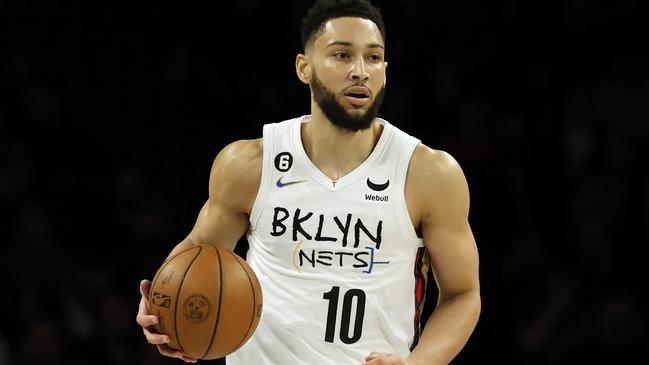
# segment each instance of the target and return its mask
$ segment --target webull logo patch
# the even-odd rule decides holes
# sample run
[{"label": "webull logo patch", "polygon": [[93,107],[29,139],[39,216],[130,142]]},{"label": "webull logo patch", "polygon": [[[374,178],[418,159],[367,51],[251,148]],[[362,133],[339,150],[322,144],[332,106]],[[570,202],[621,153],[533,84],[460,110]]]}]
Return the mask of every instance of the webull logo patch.
[{"label": "webull logo patch", "polygon": [[371,194],[365,194],[365,200],[368,201],[384,202],[388,202],[389,198],[389,196],[387,195],[383,196]]}]

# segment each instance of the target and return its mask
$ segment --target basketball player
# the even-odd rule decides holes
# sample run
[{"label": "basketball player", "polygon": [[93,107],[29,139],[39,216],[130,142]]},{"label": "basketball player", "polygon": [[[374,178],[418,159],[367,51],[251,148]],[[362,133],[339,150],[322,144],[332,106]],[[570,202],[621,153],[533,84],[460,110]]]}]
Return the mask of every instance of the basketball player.
[{"label": "basketball player", "polygon": [[[246,233],[250,246],[246,259],[259,277],[264,297],[264,309],[260,324],[248,343],[227,358],[228,365],[273,364],[367,364],[447,364],[460,352],[476,326],[481,306],[476,245],[468,222],[469,198],[467,183],[458,163],[447,153],[429,148],[377,115],[386,84],[385,35],[381,12],[366,0],[318,0],[303,20],[303,53],[296,56],[296,76],[311,88],[311,114],[264,126],[262,139],[235,141],[220,151],[213,164],[209,184],[209,196],[188,236],[171,253],[199,244],[208,244],[233,250],[237,241]],[[158,345],[160,353],[193,362],[191,358],[166,346],[167,336],[150,332],[157,317],[150,315],[146,299],[151,282],[144,280],[141,284],[142,299],[137,320],[149,342]],[[438,303],[421,333],[419,322],[424,299],[425,277],[430,264],[439,289]]]}]

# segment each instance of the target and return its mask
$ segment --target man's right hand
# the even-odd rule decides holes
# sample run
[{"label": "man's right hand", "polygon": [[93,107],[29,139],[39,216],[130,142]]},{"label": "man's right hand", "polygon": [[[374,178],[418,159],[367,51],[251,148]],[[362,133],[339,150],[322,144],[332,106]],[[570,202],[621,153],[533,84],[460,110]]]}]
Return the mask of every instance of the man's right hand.
[{"label": "man's right hand", "polygon": [[151,282],[147,280],[142,280],[140,286],[141,300],[139,306],[139,310],[136,319],[137,323],[142,327],[144,335],[150,344],[155,344],[162,355],[181,359],[186,362],[196,363],[196,359],[188,356],[182,352],[174,349],[166,345],[170,342],[170,338],[166,335],[153,332],[152,326],[158,323],[158,318],[150,313],[148,301],[148,297],[151,285]]}]

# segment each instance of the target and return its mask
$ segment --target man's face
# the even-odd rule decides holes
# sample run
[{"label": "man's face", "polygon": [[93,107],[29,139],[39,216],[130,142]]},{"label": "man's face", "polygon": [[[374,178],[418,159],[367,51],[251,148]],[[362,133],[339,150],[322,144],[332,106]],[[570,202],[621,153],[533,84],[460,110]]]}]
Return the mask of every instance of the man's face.
[{"label": "man's face", "polygon": [[307,52],[311,60],[311,77],[309,82],[313,95],[313,99],[331,122],[344,129],[355,131],[368,128],[378,113],[385,87],[385,71],[387,64],[384,60],[384,50],[382,37],[376,25],[368,19],[346,17],[329,20],[324,26],[324,33],[317,38],[312,46]]}]

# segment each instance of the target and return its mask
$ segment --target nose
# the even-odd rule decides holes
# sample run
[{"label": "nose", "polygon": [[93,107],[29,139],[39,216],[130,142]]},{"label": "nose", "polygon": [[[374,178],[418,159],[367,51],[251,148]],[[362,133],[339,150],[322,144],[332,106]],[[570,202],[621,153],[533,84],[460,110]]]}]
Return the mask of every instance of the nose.
[{"label": "nose", "polygon": [[364,58],[359,56],[352,65],[352,68],[350,73],[350,77],[354,82],[362,81],[364,82],[368,80],[370,76],[367,69]]}]

